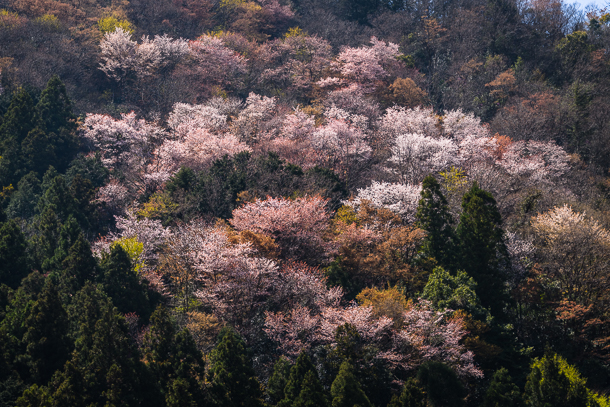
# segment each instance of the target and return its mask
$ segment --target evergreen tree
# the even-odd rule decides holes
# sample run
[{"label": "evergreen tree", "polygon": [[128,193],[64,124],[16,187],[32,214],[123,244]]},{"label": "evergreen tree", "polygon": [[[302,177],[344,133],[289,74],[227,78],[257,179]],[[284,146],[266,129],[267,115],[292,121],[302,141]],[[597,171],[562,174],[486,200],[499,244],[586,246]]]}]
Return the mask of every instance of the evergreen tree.
[{"label": "evergreen tree", "polygon": [[198,404],[190,391],[188,382],[184,379],[178,379],[170,380],[167,386],[168,388],[167,394],[165,400],[167,407],[197,407]]},{"label": "evergreen tree", "polygon": [[583,407],[590,406],[593,401],[590,393],[586,386],[586,382],[574,367],[568,364],[564,359],[547,349],[543,358],[534,361],[526,382],[524,398],[526,406],[535,407],[545,407],[549,406],[558,407]]},{"label": "evergreen tree", "polygon": [[495,372],[493,378],[485,395],[484,403],[484,407],[521,407],[523,404],[521,394],[518,387],[513,382],[506,368],[502,368]]},{"label": "evergreen tree", "polygon": [[52,407],[53,405],[52,399],[50,394],[48,388],[41,386],[36,385],[38,384],[34,384],[26,389],[21,396],[16,400],[15,405],[17,407]]},{"label": "evergreen tree", "polygon": [[416,380],[409,378],[403,387],[401,394],[399,396],[395,395],[390,403],[387,407],[426,407],[427,404],[425,395],[422,390],[419,386]]},{"label": "evergreen tree", "polygon": [[147,320],[150,314],[148,297],[147,296],[147,289],[140,281],[139,277],[134,269],[130,258],[126,251],[118,244],[112,245],[110,253],[103,258],[100,265],[101,272],[98,279],[107,295],[112,298],[113,302],[119,311],[124,314],[134,312],[141,316]]},{"label": "evergreen tree", "polygon": [[284,389],[286,386],[290,372],[290,363],[285,357],[280,357],[276,363],[275,363],[273,372],[269,380],[266,388],[267,396],[271,405],[275,405],[285,398]]},{"label": "evergreen tree", "polygon": [[507,251],[504,241],[504,233],[501,227],[502,220],[494,198],[490,193],[479,188],[478,184],[475,182],[472,187],[463,197],[462,206],[463,210],[457,230],[457,235],[459,243],[460,267],[476,280],[477,286],[477,294],[485,307],[490,309],[493,315],[502,315],[503,308],[506,301],[505,286],[505,279],[503,268],[507,265],[508,259]]},{"label": "evergreen tree", "polygon": [[17,91],[13,96],[11,103],[3,118],[2,124],[0,126],[0,143],[10,139],[15,140],[18,145],[25,139],[29,132],[33,130],[37,124],[37,116],[33,100],[28,92],[22,88]]},{"label": "evergreen tree", "polygon": [[7,216],[1,204],[0,206],[0,224],[7,221]]},{"label": "evergreen tree", "polygon": [[372,405],[363,390],[362,390],[358,381],[353,373],[353,368],[349,362],[346,361],[342,363],[339,373],[333,382],[331,387],[332,403],[332,407],[352,407],[356,406],[363,407],[372,407]]},{"label": "evergreen tree", "polygon": [[427,232],[427,234],[422,244],[422,251],[425,256],[434,258],[442,266],[450,270],[454,270],[456,258],[456,239],[453,227],[454,221],[449,211],[448,202],[442,193],[440,184],[432,175],[428,175],[422,182],[421,198],[419,202],[416,214],[417,226]]},{"label": "evergreen tree", "polygon": [[303,351],[298,357],[296,363],[290,370],[290,374],[284,390],[284,399],[277,406],[286,407],[291,406],[298,397],[302,389],[303,382],[308,371],[313,371],[317,376],[317,372],[308,355]]},{"label": "evergreen tree", "polygon": [[69,99],[64,85],[56,74],[48,82],[46,88],[42,91],[38,102],[36,106],[36,110],[42,122],[42,126],[45,132],[59,135],[63,130],[72,133],[77,129],[76,117],[72,111],[72,103]]},{"label": "evergreen tree", "polygon": [[36,214],[36,206],[41,194],[41,184],[36,173],[30,172],[21,178],[17,185],[17,189],[11,196],[10,202],[7,208],[7,214],[12,218],[17,218],[28,219],[32,217]]},{"label": "evergreen tree", "polygon": [[78,224],[74,218],[71,215],[64,224],[60,225],[58,231],[59,231],[57,239],[52,257],[44,259],[42,263],[42,269],[46,271],[56,271],[62,269],[62,263],[69,254],[70,247],[75,243],[82,232]]},{"label": "evergreen tree", "polygon": [[14,220],[10,220],[7,222],[0,224],[0,284],[5,284],[12,288],[17,288],[23,278],[27,275],[29,270],[26,249],[26,242],[21,230]]},{"label": "evergreen tree", "polygon": [[324,392],[324,390],[315,372],[311,370],[307,372],[303,381],[299,395],[295,400],[293,406],[296,407],[323,407],[328,406],[328,401]]},{"label": "evergreen tree", "polygon": [[68,358],[70,349],[70,342],[68,338],[68,321],[67,314],[62,305],[56,289],[53,284],[48,283],[32,308],[25,322],[26,332],[22,340],[26,347],[26,353],[33,381],[40,385],[47,383],[55,371],[61,368]]},{"label": "evergreen tree", "polygon": [[58,164],[58,160],[56,156],[54,135],[49,135],[37,127],[30,131],[21,144],[21,159],[23,162],[24,171],[32,171],[40,175],[44,174],[49,167]]},{"label": "evergreen tree", "polygon": [[213,404],[220,407],[252,407],[263,406],[262,397],[262,392],[243,341],[233,329],[226,327],[219,333],[219,342],[212,352],[210,358],[210,366],[208,374],[209,391]]},{"label": "evergreen tree", "polygon": [[[150,319],[151,323],[150,329],[144,340],[144,358],[159,388],[162,392],[169,406],[179,400],[197,405],[202,405],[204,398],[203,390],[201,382],[205,372],[204,367],[203,356],[198,349],[188,330],[183,330],[177,333],[166,307],[159,306],[152,315]],[[176,394],[179,389],[182,394]]]},{"label": "evergreen tree", "polygon": [[69,313],[78,328],[76,334],[75,350],[61,373],[54,376],[52,383],[54,405],[67,407],[88,405],[125,406],[158,405],[159,396],[153,383],[144,382],[147,376],[145,367],[140,361],[139,352],[130,339],[125,319],[117,313],[108,297],[88,283],[76,296]]},{"label": "evergreen tree", "polygon": [[33,101],[29,93],[22,88],[14,94],[9,107],[3,118],[0,128],[0,164],[0,183],[3,185],[16,184],[25,173],[23,169],[20,147],[22,142],[27,136],[37,125],[37,117]]},{"label": "evergreen tree", "polygon": [[443,363],[430,361],[421,365],[418,371],[417,380],[422,386],[427,396],[427,405],[430,407],[458,407],[464,405],[464,398],[467,393],[455,372],[450,367]]},{"label": "evergreen tree", "polygon": [[88,242],[81,233],[68,251],[67,257],[62,261],[61,265],[62,269],[59,273],[59,283],[63,295],[69,298],[75,293],[79,291],[88,282],[92,282],[98,274],[97,267],[97,263],[92,253],[90,246]]},{"label": "evergreen tree", "polygon": [[46,208],[36,219],[36,226],[38,233],[32,240],[35,247],[36,264],[43,270],[48,271],[47,267],[51,267],[49,259],[52,259],[58,246],[59,240],[59,236],[61,225],[55,213],[51,208]]},{"label": "evergreen tree", "polygon": [[74,216],[78,221],[81,226],[86,226],[88,223],[78,209],[79,203],[74,197],[67,184],[64,176],[59,175],[49,180],[45,174],[42,187],[43,191],[42,196],[38,204],[39,210],[42,214],[45,210],[50,209],[54,211],[60,221],[66,221],[70,215]]}]

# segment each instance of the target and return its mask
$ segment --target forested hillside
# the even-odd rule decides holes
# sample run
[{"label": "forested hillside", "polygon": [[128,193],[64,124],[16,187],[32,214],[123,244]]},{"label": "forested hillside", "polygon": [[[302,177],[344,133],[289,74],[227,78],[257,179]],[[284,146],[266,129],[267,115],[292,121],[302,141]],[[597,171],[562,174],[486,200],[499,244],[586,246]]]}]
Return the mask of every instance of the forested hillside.
[{"label": "forested hillside", "polygon": [[0,406],[74,407],[89,406],[399,407],[610,406],[610,11],[579,8],[553,0],[457,0],[451,1],[321,0],[0,0]]}]

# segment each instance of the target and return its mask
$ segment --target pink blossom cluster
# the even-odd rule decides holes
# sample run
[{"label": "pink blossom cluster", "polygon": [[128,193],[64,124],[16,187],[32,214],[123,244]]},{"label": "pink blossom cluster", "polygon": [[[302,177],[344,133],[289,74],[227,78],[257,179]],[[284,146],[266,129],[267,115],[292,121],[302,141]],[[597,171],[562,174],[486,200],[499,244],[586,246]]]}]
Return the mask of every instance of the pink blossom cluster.
[{"label": "pink blossom cluster", "polygon": [[393,369],[411,370],[428,360],[438,360],[450,364],[462,377],[483,377],[482,371],[475,365],[473,352],[467,350],[460,342],[468,333],[464,328],[462,319],[451,316],[451,311],[436,311],[425,299],[410,306],[404,313],[404,326],[399,329],[394,328],[392,319],[384,316],[374,317],[371,307],[359,306],[352,304],[346,307],[324,307],[321,312],[313,312],[310,308],[298,305],[285,312],[266,312],[265,331],[270,338],[277,342],[282,352],[294,358],[301,352],[320,345],[334,345],[334,331],[343,324],[352,324],[367,343],[374,344],[378,352],[376,357],[383,360]]}]

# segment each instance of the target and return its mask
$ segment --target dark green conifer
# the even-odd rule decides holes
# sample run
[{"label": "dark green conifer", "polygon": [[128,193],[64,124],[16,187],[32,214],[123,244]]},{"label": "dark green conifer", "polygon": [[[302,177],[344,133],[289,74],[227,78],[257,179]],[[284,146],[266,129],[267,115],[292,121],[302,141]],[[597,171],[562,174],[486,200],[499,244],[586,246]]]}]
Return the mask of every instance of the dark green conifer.
[{"label": "dark green conifer", "polygon": [[[143,350],[145,361],[169,405],[180,400],[192,400],[195,406],[202,405],[204,398],[202,383],[205,371],[202,353],[198,349],[189,331],[185,329],[177,333],[173,322],[166,308],[159,306],[152,315],[150,319],[151,324],[149,332],[145,336]],[[175,393],[179,388],[182,393],[181,396]]]},{"label": "dark green conifer", "polygon": [[441,362],[430,361],[421,365],[418,371],[417,380],[421,385],[427,396],[427,405],[430,407],[459,407],[464,405],[464,398],[467,393],[459,378],[452,368]]},{"label": "dark green conifer", "polygon": [[328,406],[328,401],[323,388],[317,376],[316,372],[311,370],[307,372],[303,381],[299,395],[295,400],[293,406],[296,407],[324,407]]},{"label": "dark green conifer", "polygon": [[10,184],[16,184],[19,180],[26,172],[23,166],[20,148],[23,141],[27,136],[37,125],[37,117],[33,101],[29,93],[22,88],[14,94],[9,107],[3,118],[2,124],[0,126],[0,161],[0,184],[7,186]]},{"label": "dark green conifer", "polygon": [[12,218],[17,218],[28,219],[34,216],[36,212],[37,203],[40,198],[41,192],[41,183],[36,173],[30,172],[20,179],[17,185],[17,189],[11,196],[10,202],[7,208],[7,214]]},{"label": "dark green conifer", "polygon": [[63,295],[70,297],[77,292],[89,281],[93,282],[98,274],[97,263],[93,255],[89,244],[81,232],[73,245],[69,249],[66,257],[61,264],[62,269],[59,273],[59,279],[61,290]]},{"label": "dark green conifer", "polygon": [[426,407],[426,398],[422,390],[419,386],[416,380],[409,378],[403,387],[401,394],[393,396],[392,400],[388,406],[389,407]]},{"label": "dark green conifer", "polygon": [[53,284],[48,283],[32,308],[25,322],[26,333],[23,338],[23,342],[26,347],[26,353],[31,376],[34,382],[40,385],[46,384],[56,370],[61,369],[68,358],[70,350],[70,342],[68,338],[68,318],[60,300],[56,289]]},{"label": "dark green conifer", "polygon": [[13,96],[11,103],[3,118],[2,124],[0,126],[0,143],[10,139],[14,140],[19,145],[25,139],[29,132],[33,130],[37,124],[37,117],[34,103],[29,93],[24,89],[19,89]]},{"label": "dark green conifer", "polygon": [[309,357],[305,352],[301,352],[295,364],[290,370],[290,374],[284,390],[284,399],[277,406],[286,407],[291,406],[298,397],[302,389],[303,383],[307,372],[311,371],[317,374],[317,372]]},{"label": "dark green conifer", "polygon": [[139,277],[134,269],[130,258],[126,251],[118,244],[114,244],[111,248],[110,253],[101,260],[100,267],[101,272],[98,279],[107,295],[112,298],[114,304],[121,313],[125,314],[130,312],[134,312],[147,320],[150,313],[148,307],[149,303],[147,295],[147,289],[140,281]]},{"label": "dark green conifer", "polygon": [[66,364],[62,372],[54,377],[51,385],[55,405],[70,407],[89,405],[123,406],[158,405],[158,394],[153,383],[143,382],[147,378],[145,366],[140,362],[140,354],[129,336],[127,325],[124,318],[117,313],[109,298],[90,284],[86,284],[76,297],[70,308],[69,314],[77,326],[75,348],[71,358]]},{"label": "dark green conifer", "polygon": [[363,407],[373,407],[360,385],[353,372],[353,366],[348,362],[346,361],[342,363],[339,373],[333,382],[331,387],[332,403],[332,407],[352,407],[356,406]]},{"label": "dark green conifer", "polygon": [[476,280],[477,286],[477,293],[483,305],[491,310],[493,315],[501,315],[506,300],[505,287],[505,280],[503,268],[507,266],[508,258],[507,251],[504,241],[504,233],[501,227],[502,220],[494,198],[490,193],[481,189],[475,181],[470,190],[464,195],[462,203],[463,211],[456,231],[459,243],[460,267]]},{"label": "dark green conifer", "polygon": [[167,385],[168,389],[167,394],[165,398],[165,402],[167,407],[197,407],[198,403],[193,396],[189,391],[189,386],[188,382],[184,379],[177,378],[170,381]]},{"label": "dark green conifer", "polygon": [[26,249],[26,241],[20,228],[14,220],[10,220],[7,222],[0,224],[0,284],[5,284],[12,288],[17,288],[24,277],[28,274],[29,270]]},{"label": "dark green conifer", "polygon": [[274,369],[266,388],[267,396],[271,405],[275,405],[285,398],[284,392],[290,373],[291,364],[286,358],[280,357],[274,365]]},{"label": "dark green conifer", "polygon": [[212,352],[210,359],[210,366],[208,374],[209,390],[213,405],[220,407],[263,407],[262,392],[243,341],[233,329],[226,327],[219,333],[219,342]]},{"label": "dark green conifer", "polygon": [[21,158],[25,171],[32,171],[40,175],[44,174],[50,166],[58,164],[55,148],[55,141],[53,135],[49,135],[37,127],[30,131],[21,144]]},{"label": "dark green conifer", "polygon": [[448,202],[442,193],[440,184],[432,175],[428,175],[423,181],[421,195],[416,215],[417,222],[417,226],[427,232],[427,234],[422,245],[422,252],[427,257],[432,257],[437,260],[439,264],[448,269],[452,270],[455,266],[456,239],[453,227],[454,221],[449,211]]},{"label": "dark green conifer", "polygon": [[54,133],[59,135],[62,129],[72,133],[77,129],[76,117],[72,111],[72,103],[68,97],[65,86],[56,74],[48,82],[46,87],[42,92],[36,107],[36,111],[41,119],[43,130],[49,133]]},{"label": "dark green conifer", "polygon": [[47,178],[47,174],[44,175],[42,188],[43,190],[42,196],[38,204],[39,210],[42,214],[46,209],[52,209],[55,213],[59,220],[63,222],[67,220],[70,215],[74,216],[81,225],[86,225],[87,221],[83,216],[78,209],[79,204],[72,194],[69,187],[66,183],[64,176],[59,175],[50,180]]},{"label": "dark green conifer", "polygon": [[523,402],[519,388],[514,384],[506,368],[501,368],[495,372],[484,399],[484,407],[519,407],[523,406]]}]

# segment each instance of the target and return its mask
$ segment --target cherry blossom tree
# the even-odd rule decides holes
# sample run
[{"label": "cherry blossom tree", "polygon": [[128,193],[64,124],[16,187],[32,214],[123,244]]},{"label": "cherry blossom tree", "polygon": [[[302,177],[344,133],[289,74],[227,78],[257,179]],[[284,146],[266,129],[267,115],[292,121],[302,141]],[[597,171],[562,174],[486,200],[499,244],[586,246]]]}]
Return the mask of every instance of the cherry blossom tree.
[{"label": "cherry blossom tree", "polygon": [[255,143],[264,138],[273,138],[281,122],[270,121],[275,117],[277,99],[258,95],[251,92],[246,101],[246,107],[240,112],[239,116],[232,124],[232,131],[240,140],[250,143]]},{"label": "cherry blossom tree", "polygon": [[318,153],[318,162],[338,173],[345,181],[347,185],[351,183],[364,163],[371,157],[372,149],[367,142],[367,135],[363,129],[366,125],[368,119],[359,115],[352,115],[338,108],[331,108],[326,111],[327,123],[315,129],[311,139],[312,146]]},{"label": "cherry blossom tree", "polygon": [[168,126],[175,131],[179,133],[187,133],[179,128],[182,126],[186,126],[187,131],[189,127],[205,129],[212,131],[217,130],[223,130],[227,124],[227,116],[214,106],[204,105],[193,105],[185,103],[176,103],[168,118]]},{"label": "cherry blossom tree", "polygon": [[311,260],[319,257],[325,244],[322,237],[329,225],[330,214],[326,208],[327,201],[319,197],[305,197],[292,200],[269,197],[265,200],[257,200],[233,211],[233,217],[230,221],[231,225],[238,231],[247,230],[257,233],[261,233],[274,238],[280,247],[282,257],[296,259]]},{"label": "cherry blossom tree", "polygon": [[319,80],[331,64],[332,48],[328,42],[316,36],[308,36],[295,31],[294,35],[290,35],[285,38],[272,41],[262,45],[258,55],[265,55],[265,68],[261,73],[258,81],[265,86],[272,84],[288,91],[293,94],[304,96],[313,89],[313,84]]},{"label": "cherry blossom tree", "polygon": [[363,189],[359,189],[356,196],[353,200],[344,202],[357,208],[362,201],[367,201],[375,207],[389,209],[398,214],[410,223],[414,221],[414,218],[421,195],[421,185],[414,185],[406,184],[381,182],[373,181],[369,187]]},{"label": "cherry blossom tree", "polygon": [[488,126],[482,124],[479,118],[475,117],[473,113],[465,114],[459,109],[457,110],[449,111],[441,118],[443,133],[446,137],[450,137],[459,142],[470,136],[475,138],[490,137],[490,132]]},{"label": "cherry blossom tree", "polygon": [[338,108],[353,115],[368,118],[366,119],[370,122],[366,125],[370,125],[376,121],[380,114],[380,110],[379,104],[367,96],[363,88],[358,84],[350,84],[349,86],[329,92],[325,98],[324,103],[329,109]]},{"label": "cherry blossom tree", "polygon": [[506,151],[502,156],[499,165],[503,168],[512,176],[529,179],[534,182],[550,182],[559,178],[569,170],[569,158],[566,152],[552,142],[524,141],[518,141],[510,144]]},{"label": "cherry blossom tree", "polygon": [[215,160],[219,159],[225,156],[231,157],[240,152],[245,151],[252,151],[250,147],[238,140],[234,135],[228,134],[215,135],[205,129],[195,127],[188,125],[179,125],[179,131],[185,135],[175,140],[167,140],[160,146],[156,152],[156,156],[159,163],[159,170],[152,173],[157,176],[158,181],[165,181],[182,167],[187,167],[196,171],[200,171],[209,168]]},{"label": "cherry blossom tree", "polygon": [[215,86],[220,86],[233,85],[239,80],[239,76],[246,72],[246,59],[223,44],[222,39],[212,35],[202,35],[196,40],[189,42],[190,54],[194,62],[190,66],[189,74],[193,80],[199,82],[200,86],[206,91]]},{"label": "cherry blossom tree", "polygon": [[133,191],[142,191],[147,187],[145,174],[147,165],[151,163],[154,158],[153,152],[156,145],[165,137],[166,133],[163,129],[142,119],[137,119],[134,112],[127,114],[123,114],[121,119],[117,120],[107,115],[91,114],[87,115],[83,126],[82,137],[101,153],[102,162],[107,168],[121,176],[127,182],[126,186]]},{"label": "cherry blossom tree", "polygon": [[304,169],[308,169],[320,164],[318,161],[319,157],[312,145],[312,136],[315,129],[315,119],[311,116],[299,109],[295,109],[293,114],[289,114],[284,117],[280,130],[280,134],[276,137],[266,140],[264,145],[258,148],[263,151],[273,151],[278,153],[281,158]]},{"label": "cherry blossom tree", "polygon": [[392,370],[410,370],[415,369],[424,362],[430,360],[442,361],[452,366],[460,376],[480,378],[484,375],[474,362],[474,354],[459,343],[467,335],[462,318],[454,316],[451,311],[436,311],[428,301],[420,300],[415,304],[411,304],[403,314],[404,322],[402,329],[395,329],[393,320],[385,316],[375,317],[372,306],[359,306],[352,304],[346,307],[326,307],[319,314],[304,306],[298,305],[285,312],[266,312],[265,332],[272,340],[276,341],[283,353],[294,358],[301,352],[322,345],[334,345],[335,332],[338,327],[347,323],[353,325],[366,343],[374,344],[378,352],[376,358],[383,360]]},{"label": "cherry blossom tree", "polygon": [[406,134],[410,134],[414,133],[429,137],[435,137],[439,136],[439,130],[438,119],[431,108],[423,108],[417,107],[413,109],[407,109],[403,107],[392,107],[387,109],[384,115],[379,119],[378,126],[378,131],[380,134],[380,139],[384,141],[384,145],[391,146],[397,137]]},{"label": "cherry blossom tree", "polygon": [[392,155],[388,161],[392,165],[393,169],[403,183],[416,183],[421,182],[426,175],[459,165],[461,161],[458,155],[458,146],[451,139],[445,138],[433,138],[414,133],[401,135],[397,137],[394,145],[391,150]]},{"label": "cherry blossom tree", "polygon": [[464,322],[462,318],[454,315],[450,310],[442,311],[435,310],[430,302],[420,299],[417,303],[412,305],[404,314],[404,328],[398,331],[394,339],[393,349],[380,356],[393,364],[405,369],[412,369],[429,360],[441,361],[453,367],[460,376],[465,377],[482,378],[484,373],[474,364],[474,354],[466,349],[460,342],[468,333],[464,327]]},{"label": "cherry blossom tree", "polygon": [[364,46],[356,48],[346,47],[337,55],[335,66],[343,77],[361,84],[368,89],[378,80],[383,78],[388,75],[383,66],[392,62],[399,54],[398,45],[390,42],[386,44],[375,37],[371,37],[371,46]]},{"label": "cherry blossom tree", "polygon": [[131,40],[131,33],[118,26],[115,31],[106,33],[100,44],[102,63],[99,69],[118,82],[124,81],[130,74],[134,73],[139,76],[147,76],[151,75],[161,68],[179,62],[190,53],[188,42],[183,39],[172,39],[166,35],[162,36],[155,36],[152,40],[145,35],[140,44]]}]

